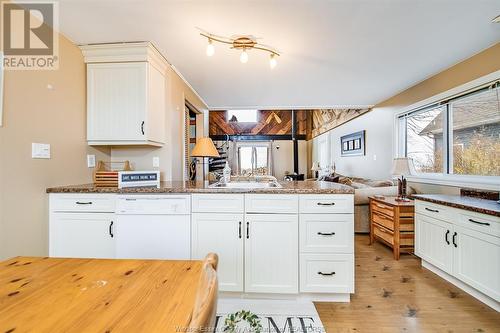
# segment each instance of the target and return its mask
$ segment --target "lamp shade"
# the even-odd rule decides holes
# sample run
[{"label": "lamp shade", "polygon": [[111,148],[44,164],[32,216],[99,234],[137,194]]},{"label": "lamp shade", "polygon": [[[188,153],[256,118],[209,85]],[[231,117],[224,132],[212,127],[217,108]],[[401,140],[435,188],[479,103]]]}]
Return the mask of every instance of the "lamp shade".
[{"label": "lamp shade", "polygon": [[198,138],[196,144],[191,153],[192,158],[193,157],[219,157],[219,154],[211,138],[208,137]]},{"label": "lamp shade", "polygon": [[311,171],[320,171],[321,169],[319,162],[314,162],[312,166]]},{"label": "lamp shade", "polygon": [[396,176],[407,175],[411,175],[416,173],[415,170],[413,162],[414,161],[410,158],[405,157],[403,158],[395,158],[393,162],[392,175]]}]

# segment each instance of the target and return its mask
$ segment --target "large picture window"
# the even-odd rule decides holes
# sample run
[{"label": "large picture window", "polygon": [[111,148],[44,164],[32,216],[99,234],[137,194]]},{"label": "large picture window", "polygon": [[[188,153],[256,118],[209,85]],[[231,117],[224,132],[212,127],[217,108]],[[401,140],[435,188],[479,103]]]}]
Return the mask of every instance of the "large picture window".
[{"label": "large picture window", "polygon": [[418,173],[438,173],[481,176],[500,176],[500,95],[499,81],[493,84],[461,95],[457,97],[404,114],[399,117],[399,137],[400,155],[411,157]]}]

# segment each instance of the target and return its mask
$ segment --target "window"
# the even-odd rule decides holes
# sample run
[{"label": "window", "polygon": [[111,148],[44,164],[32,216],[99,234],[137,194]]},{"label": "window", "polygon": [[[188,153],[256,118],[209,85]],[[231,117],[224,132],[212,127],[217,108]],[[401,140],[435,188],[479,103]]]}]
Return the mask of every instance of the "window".
[{"label": "window", "polygon": [[242,146],[238,148],[239,163],[240,169],[240,174],[245,175],[249,174],[258,175],[266,175],[270,174],[269,170],[268,151],[268,146],[258,145],[250,145],[248,146]]},{"label": "window", "polygon": [[228,122],[251,123],[255,123],[259,120],[257,119],[258,111],[256,110],[228,110],[227,113],[227,120]]},{"label": "window", "polygon": [[399,117],[400,147],[400,155],[413,158],[416,170],[420,173],[438,173],[483,176],[500,176],[500,94],[499,81],[493,84],[445,101],[404,114]]}]

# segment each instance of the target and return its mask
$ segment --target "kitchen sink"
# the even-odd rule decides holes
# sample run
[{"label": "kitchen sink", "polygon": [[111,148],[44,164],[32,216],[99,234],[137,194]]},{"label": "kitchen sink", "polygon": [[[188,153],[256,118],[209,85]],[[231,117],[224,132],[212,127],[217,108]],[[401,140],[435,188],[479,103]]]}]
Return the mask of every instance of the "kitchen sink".
[{"label": "kitchen sink", "polygon": [[251,182],[239,181],[237,182],[233,182],[225,183],[219,182],[209,185],[210,188],[225,188],[244,189],[265,188],[281,188],[282,186],[277,182]]}]

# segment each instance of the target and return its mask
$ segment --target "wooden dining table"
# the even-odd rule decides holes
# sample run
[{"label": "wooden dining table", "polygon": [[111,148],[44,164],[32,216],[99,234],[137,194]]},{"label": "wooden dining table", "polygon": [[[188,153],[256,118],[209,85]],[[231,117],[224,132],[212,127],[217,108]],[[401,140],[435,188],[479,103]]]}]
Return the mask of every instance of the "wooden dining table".
[{"label": "wooden dining table", "polygon": [[193,308],[203,261],[148,260],[74,259],[37,257],[18,257],[0,262],[0,332],[103,332],[180,332],[188,326]]}]

